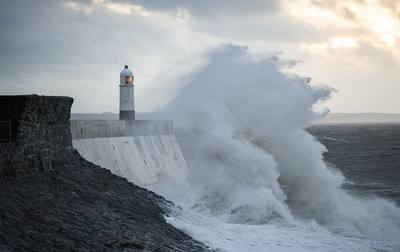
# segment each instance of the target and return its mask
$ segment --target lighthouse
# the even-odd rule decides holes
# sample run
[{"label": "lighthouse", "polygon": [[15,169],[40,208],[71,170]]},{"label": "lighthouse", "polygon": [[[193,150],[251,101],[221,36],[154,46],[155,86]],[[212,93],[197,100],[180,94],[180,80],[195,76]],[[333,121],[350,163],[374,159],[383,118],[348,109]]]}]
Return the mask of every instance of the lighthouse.
[{"label": "lighthouse", "polygon": [[120,108],[119,119],[122,120],[135,120],[135,115],[134,94],[134,87],[133,83],[134,79],[133,73],[130,69],[129,70],[127,65],[125,65],[125,68],[121,71],[120,76]]}]

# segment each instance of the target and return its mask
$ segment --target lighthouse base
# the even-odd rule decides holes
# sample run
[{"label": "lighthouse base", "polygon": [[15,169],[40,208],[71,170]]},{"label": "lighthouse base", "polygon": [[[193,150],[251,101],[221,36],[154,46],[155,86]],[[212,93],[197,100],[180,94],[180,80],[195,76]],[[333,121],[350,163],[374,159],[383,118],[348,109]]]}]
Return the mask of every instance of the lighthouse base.
[{"label": "lighthouse base", "polygon": [[122,120],[135,120],[135,110],[130,110],[132,111],[120,111],[119,115],[119,119]]}]

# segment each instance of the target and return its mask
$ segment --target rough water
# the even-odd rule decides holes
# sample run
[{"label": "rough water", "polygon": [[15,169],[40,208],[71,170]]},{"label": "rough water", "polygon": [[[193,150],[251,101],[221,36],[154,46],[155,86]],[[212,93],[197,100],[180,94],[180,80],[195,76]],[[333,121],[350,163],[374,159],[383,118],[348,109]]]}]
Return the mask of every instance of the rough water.
[{"label": "rough water", "polygon": [[[316,112],[316,105],[329,98],[332,90],[311,86],[308,78],[284,75],[279,69],[290,62],[282,63],[276,57],[255,61],[248,57],[244,48],[228,46],[211,55],[209,64],[189,78],[189,82],[168,106],[168,112],[176,114],[175,121],[179,128],[177,136],[190,170],[185,183],[175,184],[165,178],[160,178],[159,183],[148,187],[181,207],[167,221],[214,248],[224,251],[400,251],[400,209],[397,204],[396,184],[399,180],[392,176],[393,170],[388,171],[387,179],[374,179],[383,172],[364,158],[376,156],[364,152],[365,148],[377,153],[375,164],[398,170],[398,141],[389,135],[390,146],[383,144],[378,147],[367,143],[372,134],[367,129],[365,137],[348,129],[338,128],[311,127],[313,122],[323,116],[325,112]],[[387,184],[394,196],[389,197],[377,189],[382,183]],[[385,155],[395,155],[391,161],[385,160]],[[361,145],[353,138],[357,135],[361,136]],[[375,191],[364,190],[366,186],[375,187]],[[353,152],[359,153],[351,156],[345,156]]]},{"label": "rough water", "polygon": [[400,204],[400,124],[396,123],[388,124],[365,124],[341,124],[321,125],[310,127],[309,132],[317,137],[319,141],[325,145],[328,150],[324,155],[326,161],[335,166],[342,171],[346,178],[345,182],[342,187],[350,193],[362,197],[373,197],[378,196],[393,201],[399,206]]}]

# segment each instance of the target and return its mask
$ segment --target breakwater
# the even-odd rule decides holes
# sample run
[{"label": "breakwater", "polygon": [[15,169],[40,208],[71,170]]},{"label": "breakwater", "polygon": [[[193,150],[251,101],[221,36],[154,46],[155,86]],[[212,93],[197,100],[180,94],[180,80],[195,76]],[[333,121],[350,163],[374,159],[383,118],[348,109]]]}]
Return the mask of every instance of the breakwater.
[{"label": "breakwater", "polygon": [[184,159],[176,139],[173,133],[173,126],[172,121],[126,120],[70,120],[73,145],[84,158],[100,166],[108,169],[115,174],[125,178],[134,183],[140,185],[144,185],[157,182],[159,176],[167,176],[177,181],[183,181],[187,173],[187,167]]}]

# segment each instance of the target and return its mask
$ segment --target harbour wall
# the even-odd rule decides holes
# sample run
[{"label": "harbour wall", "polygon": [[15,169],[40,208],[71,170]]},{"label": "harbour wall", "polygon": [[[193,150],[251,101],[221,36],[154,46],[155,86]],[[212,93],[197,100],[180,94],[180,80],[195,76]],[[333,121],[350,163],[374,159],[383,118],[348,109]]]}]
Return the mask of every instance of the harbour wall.
[{"label": "harbour wall", "polygon": [[70,120],[73,147],[86,159],[100,166],[108,169],[115,174],[124,177],[135,184],[142,185],[151,184],[156,182],[160,176],[167,176],[178,182],[183,181],[187,173],[187,167],[181,151],[173,131],[173,122],[167,120],[163,121],[151,120]]},{"label": "harbour wall", "polygon": [[8,95],[10,96],[0,96],[0,180],[26,176],[45,171],[50,170],[57,166],[61,166],[70,163],[74,156],[69,122],[71,106],[73,102],[73,98],[61,96],[18,95],[16,96]]}]

